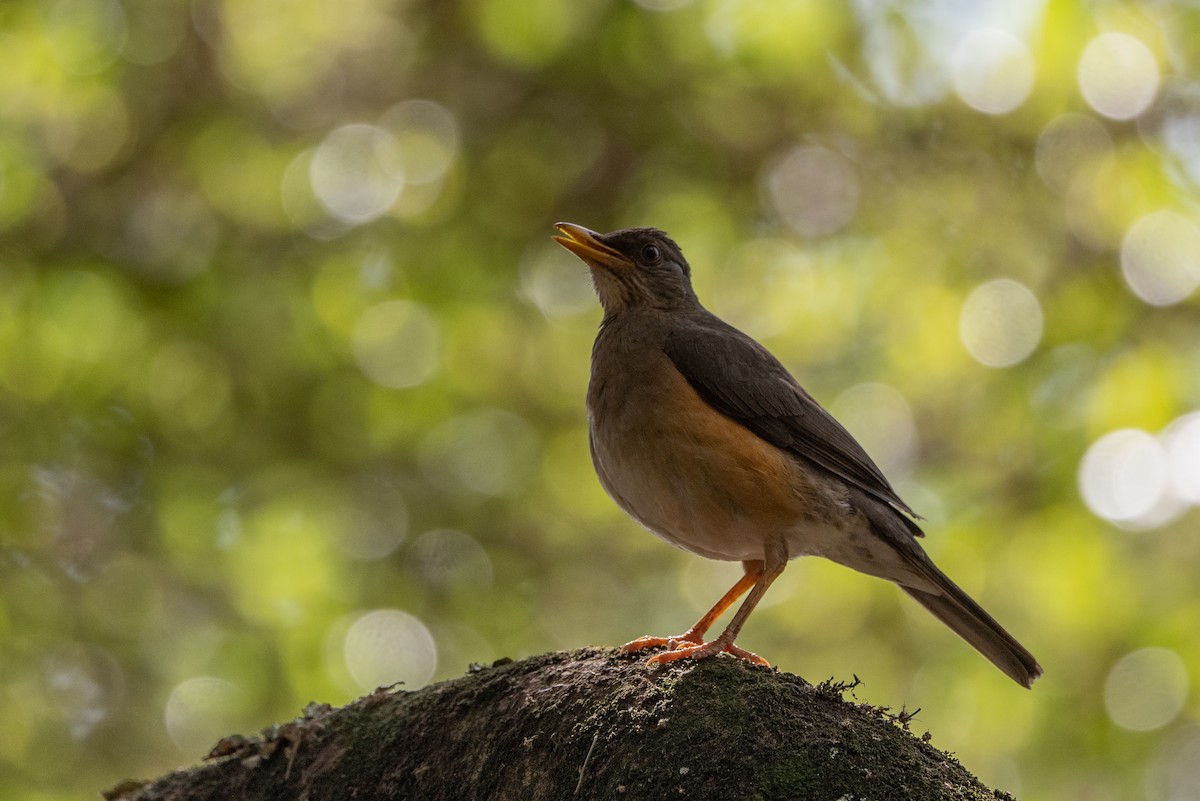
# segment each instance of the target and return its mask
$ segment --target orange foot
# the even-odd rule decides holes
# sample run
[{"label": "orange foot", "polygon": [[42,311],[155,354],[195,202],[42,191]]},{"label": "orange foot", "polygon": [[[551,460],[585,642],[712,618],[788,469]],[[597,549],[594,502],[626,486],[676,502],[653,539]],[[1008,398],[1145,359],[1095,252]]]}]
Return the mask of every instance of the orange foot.
[{"label": "orange foot", "polygon": [[622,646],[621,651],[626,654],[647,648],[665,646],[668,650],[651,657],[647,663],[653,665],[659,665],[685,658],[702,659],[724,652],[758,665],[770,667],[769,662],[758,655],[740,648],[732,643],[723,642],[722,637],[707,643],[691,632],[675,637],[667,637],[643,636]]}]

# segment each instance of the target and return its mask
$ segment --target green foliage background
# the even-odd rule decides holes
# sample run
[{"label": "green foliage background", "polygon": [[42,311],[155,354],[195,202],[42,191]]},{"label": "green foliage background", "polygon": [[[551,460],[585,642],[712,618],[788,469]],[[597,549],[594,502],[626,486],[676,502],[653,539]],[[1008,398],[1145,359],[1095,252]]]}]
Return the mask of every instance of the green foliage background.
[{"label": "green foliage background", "polygon": [[[911,504],[929,518],[929,552],[1038,655],[1047,672],[1031,693],[1020,690],[893,588],[815,560],[793,563],[743,633],[742,645],[813,681],[861,676],[860,700],[921,711],[914,724],[986,781],[1028,799],[1200,799],[1200,540],[1194,507],[1128,531],[1090,513],[1077,487],[1081,458],[1096,439],[1124,427],[1156,434],[1200,405],[1200,300],[1149,306],[1122,279],[1120,247],[1133,221],[1163,208],[1195,220],[1200,169],[1154,122],[1195,102],[1200,16],[1190,3],[993,3],[919,2],[509,0],[11,0],[0,6],[0,647],[0,797],[22,801],[91,796],[100,788],[197,760],[217,737],[292,717],[310,699],[340,704],[382,682],[453,678],[472,663],[683,630],[738,572],[676,551],[635,527],[601,492],[589,466],[583,405],[589,347],[599,317],[583,266],[548,240],[559,218],[599,229],[655,224],[682,243],[707,306],[762,339],[877,454]],[[1104,118],[1082,98],[1076,68],[1088,42],[1112,30],[1141,39],[1164,73],[1159,102],[1134,122]],[[1045,328],[1030,356],[1006,368],[980,365],[959,338],[966,299],[979,284],[1013,278],[1037,296]],[[1000,25],[1028,47],[1035,78],[1029,98],[1007,114],[977,112],[952,91],[955,47],[967,30]],[[798,146],[837,166],[828,192],[851,213],[829,231],[790,227],[771,186]],[[1145,732],[1114,722],[1113,705],[1175,704]],[[1085,145],[1038,154],[1045,129],[1068,113]],[[1146,669],[1118,661],[1141,648],[1163,649]],[[372,610],[398,610],[380,630],[355,628]],[[810,215],[822,216],[823,188],[801,185]]]}]

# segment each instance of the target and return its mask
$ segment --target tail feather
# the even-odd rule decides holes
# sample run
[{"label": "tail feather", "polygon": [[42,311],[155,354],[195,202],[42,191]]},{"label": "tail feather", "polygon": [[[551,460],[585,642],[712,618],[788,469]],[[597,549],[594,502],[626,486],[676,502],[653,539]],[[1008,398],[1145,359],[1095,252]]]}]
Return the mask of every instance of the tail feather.
[{"label": "tail feather", "polygon": [[1015,681],[1029,689],[1043,671],[1034,657],[988,613],[938,568],[921,547],[916,538],[922,536],[919,526],[895,508],[888,506],[854,487],[848,487],[851,500],[866,516],[873,532],[881,543],[890,546],[889,553],[903,566],[898,568],[895,561],[883,560],[876,563],[848,564],[853,568],[891,580]]},{"label": "tail feather", "polygon": [[933,567],[942,594],[935,594],[901,585],[902,589],[987,658],[1004,673],[1028,689],[1042,673],[1042,669],[1035,658],[989,614],[946,576]]}]

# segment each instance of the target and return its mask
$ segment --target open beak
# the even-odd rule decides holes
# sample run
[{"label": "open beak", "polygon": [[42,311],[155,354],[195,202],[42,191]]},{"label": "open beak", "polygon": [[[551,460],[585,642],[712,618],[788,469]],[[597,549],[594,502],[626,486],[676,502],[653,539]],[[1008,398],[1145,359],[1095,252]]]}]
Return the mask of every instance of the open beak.
[{"label": "open beak", "polygon": [[628,270],[634,266],[634,262],[623,254],[600,241],[598,233],[578,225],[560,221],[554,226],[564,235],[551,237],[559,244],[573,253],[591,267],[602,267],[616,271]]}]

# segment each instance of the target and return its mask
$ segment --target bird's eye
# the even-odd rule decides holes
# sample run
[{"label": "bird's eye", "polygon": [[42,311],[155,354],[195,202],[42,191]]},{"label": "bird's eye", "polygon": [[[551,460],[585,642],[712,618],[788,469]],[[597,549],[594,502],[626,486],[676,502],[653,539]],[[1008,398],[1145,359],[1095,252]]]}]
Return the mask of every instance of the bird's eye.
[{"label": "bird's eye", "polygon": [[642,254],[643,258],[648,262],[654,262],[658,261],[661,255],[659,248],[653,244],[648,244],[643,247]]}]

